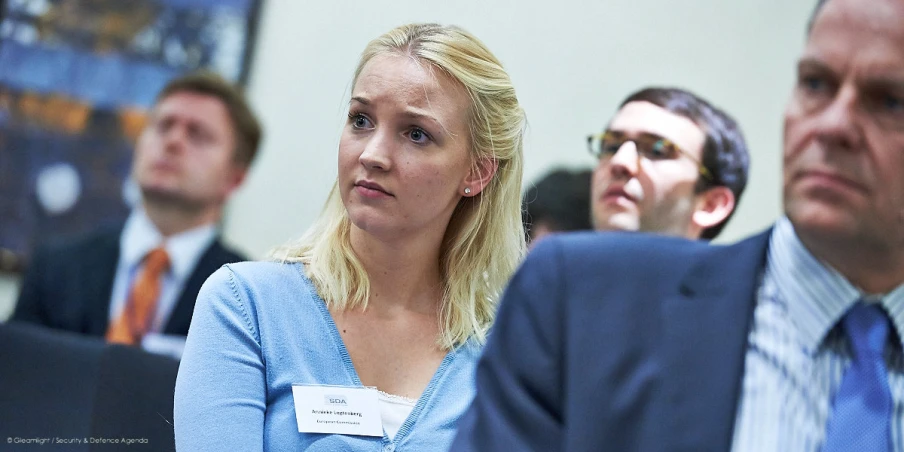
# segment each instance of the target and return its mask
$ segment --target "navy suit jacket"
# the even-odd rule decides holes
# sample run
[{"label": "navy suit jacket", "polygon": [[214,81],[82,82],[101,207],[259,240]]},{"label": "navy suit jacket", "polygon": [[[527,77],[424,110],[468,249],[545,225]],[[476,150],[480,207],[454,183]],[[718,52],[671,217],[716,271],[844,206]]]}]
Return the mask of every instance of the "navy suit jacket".
[{"label": "navy suit jacket", "polygon": [[498,317],[477,370],[477,390],[474,402],[461,422],[452,451],[729,451],[743,374],[748,332],[766,258],[769,231],[736,244],[723,246],[643,234],[611,233],[568,234],[545,239],[528,257],[504,293]]},{"label": "navy suit jacket", "polygon": [[[104,336],[108,327],[111,296],[119,254],[119,243],[122,227],[106,229],[82,238],[50,245],[36,250],[25,274],[15,310],[10,320],[36,323],[47,327],[95,336]],[[186,282],[162,333],[173,335],[187,335],[196,299],[201,286],[210,275],[224,264],[247,260],[242,256],[224,247],[217,238],[200,258]]]}]

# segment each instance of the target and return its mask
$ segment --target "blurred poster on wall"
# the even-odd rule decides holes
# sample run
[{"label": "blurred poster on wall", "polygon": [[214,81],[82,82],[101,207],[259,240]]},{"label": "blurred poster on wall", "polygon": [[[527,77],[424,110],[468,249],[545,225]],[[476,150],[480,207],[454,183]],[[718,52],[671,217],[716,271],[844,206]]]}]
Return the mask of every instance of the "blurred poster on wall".
[{"label": "blurred poster on wall", "polygon": [[243,83],[247,75],[260,0],[6,0],[0,3],[0,192],[0,271],[19,271],[27,261],[31,248],[43,241],[89,231],[105,224],[122,222],[139,195],[129,178],[132,148],[158,91],[173,77],[200,68],[212,70],[237,83]]}]

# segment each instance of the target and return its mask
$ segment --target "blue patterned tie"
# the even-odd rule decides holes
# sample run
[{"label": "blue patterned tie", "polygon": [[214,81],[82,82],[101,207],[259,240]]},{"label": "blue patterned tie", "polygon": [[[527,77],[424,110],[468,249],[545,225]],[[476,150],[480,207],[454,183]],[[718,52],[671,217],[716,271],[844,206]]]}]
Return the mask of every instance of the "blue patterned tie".
[{"label": "blue patterned tie", "polygon": [[853,353],[852,364],[845,372],[834,401],[823,452],[876,451],[888,452],[890,448],[890,421],[892,405],[887,372],[883,357],[883,351],[889,331],[889,320],[879,304],[866,304],[857,302],[843,318],[844,329],[849,339]]}]

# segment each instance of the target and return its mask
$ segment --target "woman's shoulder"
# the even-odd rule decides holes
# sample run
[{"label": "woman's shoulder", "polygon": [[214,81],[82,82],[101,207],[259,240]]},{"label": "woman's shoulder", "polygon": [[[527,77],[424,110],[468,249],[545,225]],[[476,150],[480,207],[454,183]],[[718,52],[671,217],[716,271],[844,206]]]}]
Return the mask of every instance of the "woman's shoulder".
[{"label": "woman's shoulder", "polygon": [[471,337],[466,341],[455,348],[455,352],[459,360],[475,362],[481,357],[485,343],[475,337]]},{"label": "woman's shoulder", "polygon": [[304,274],[304,264],[272,261],[250,261],[228,264],[224,265],[209,278],[206,284],[211,284],[226,288],[243,298],[254,300],[263,299],[282,299],[289,294],[293,299],[300,293],[308,293],[312,288],[310,281]]},{"label": "woman's shoulder", "polygon": [[277,280],[285,282],[287,278],[291,279],[301,277],[305,279],[304,274],[304,264],[293,262],[267,261],[247,261],[243,262],[225,264],[218,272],[226,271],[234,275],[240,279],[250,281],[260,281]]}]

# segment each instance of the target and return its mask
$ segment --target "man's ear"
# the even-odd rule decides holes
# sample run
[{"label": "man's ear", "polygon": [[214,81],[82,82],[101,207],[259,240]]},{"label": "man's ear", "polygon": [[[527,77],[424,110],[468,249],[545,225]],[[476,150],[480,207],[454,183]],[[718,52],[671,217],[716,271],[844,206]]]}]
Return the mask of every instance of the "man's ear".
[{"label": "man's ear", "polygon": [[692,221],[702,231],[715,226],[721,223],[727,219],[735,207],[735,199],[734,195],[728,187],[720,186],[710,188],[696,196],[696,201],[695,210],[692,216]]},{"label": "man's ear", "polygon": [[225,197],[229,197],[244,181],[247,175],[248,170],[248,166],[233,164],[229,170],[229,178],[227,186],[225,188]]},{"label": "man's ear", "polygon": [[467,196],[475,196],[481,192],[490,182],[498,169],[498,163],[495,159],[489,158],[478,159],[463,182],[460,192]]}]

